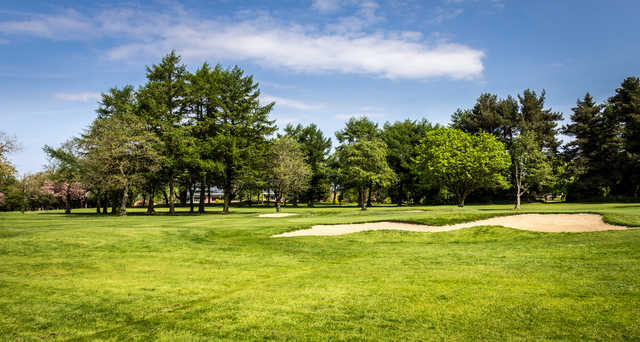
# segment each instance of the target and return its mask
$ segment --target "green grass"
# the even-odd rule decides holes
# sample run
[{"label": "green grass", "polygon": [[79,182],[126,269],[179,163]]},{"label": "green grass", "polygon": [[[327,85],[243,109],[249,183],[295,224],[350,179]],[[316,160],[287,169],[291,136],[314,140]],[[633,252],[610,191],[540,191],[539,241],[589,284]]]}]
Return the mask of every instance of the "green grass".
[{"label": "green grass", "polygon": [[[444,224],[513,213],[509,204],[459,208],[447,206],[423,207],[424,213],[404,213],[409,208],[381,207],[362,212],[355,208],[283,209],[301,215],[284,218],[257,218],[261,214],[275,209],[233,208],[230,215],[214,213],[198,216],[182,213],[176,217],[133,215],[126,217],[96,216],[89,210],[66,216],[58,212],[26,213],[0,213],[0,339],[10,341],[76,340],[80,341],[113,340],[207,341],[212,340],[546,340],[640,340],[640,230],[581,233],[537,233],[498,227],[479,227],[440,233],[381,231],[330,237],[270,238],[274,234],[321,224],[391,220]],[[601,213],[609,223],[640,226],[640,204],[553,204],[525,204],[523,212],[565,213],[574,212]]]}]

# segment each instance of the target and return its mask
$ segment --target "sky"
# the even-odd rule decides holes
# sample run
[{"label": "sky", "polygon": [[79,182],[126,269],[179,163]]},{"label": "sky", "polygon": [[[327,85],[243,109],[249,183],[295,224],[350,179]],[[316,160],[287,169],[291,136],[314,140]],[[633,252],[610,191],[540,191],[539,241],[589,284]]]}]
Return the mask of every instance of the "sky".
[{"label": "sky", "polygon": [[204,63],[238,66],[260,83],[263,102],[276,101],[272,115],[280,129],[289,123],[316,124],[330,137],[350,118],[365,116],[381,124],[404,119],[426,119],[433,123],[448,124],[455,109],[472,107],[480,93],[489,92],[504,97],[521,93],[524,89],[546,90],[548,107],[563,113],[566,121],[577,99],[589,92],[599,101],[608,99],[626,76],[640,76],[639,1],[598,1],[445,0],[417,1],[406,0],[216,1],[100,1],[25,1],[3,0],[0,9],[0,131],[16,137],[23,149],[9,156],[20,172],[37,172],[48,162],[41,148],[46,144],[56,146],[74,136],[78,136],[93,121],[101,92],[128,84],[139,86],[145,82],[145,66],[156,63],[173,48],[192,72]]}]

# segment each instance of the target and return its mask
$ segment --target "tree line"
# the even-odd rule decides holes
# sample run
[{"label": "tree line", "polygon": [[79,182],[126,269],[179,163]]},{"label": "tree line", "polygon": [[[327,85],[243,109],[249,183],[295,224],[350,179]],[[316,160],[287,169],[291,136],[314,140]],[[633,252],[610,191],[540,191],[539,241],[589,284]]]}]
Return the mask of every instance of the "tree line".
[{"label": "tree line", "polygon": [[[172,51],[159,62],[146,68],[146,83],[136,88],[130,85],[113,88],[102,94],[96,118],[83,133],[56,147],[44,146],[50,162],[44,172],[19,177],[6,156],[17,148],[15,139],[0,133],[0,208],[8,210],[60,207],[70,212],[71,208],[91,204],[97,212],[124,215],[134,202],[142,200],[148,214],[154,214],[159,196],[164,198],[170,214],[174,214],[176,203],[189,207],[191,212],[205,213],[209,189],[214,186],[224,191],[222,212],[228,213],[232,202],[246,200],[250,203],[257,194],[268,190],[275,198],[276,211],[285,201],[295,206],[327,201],[340,205],[345,199],[356,202],[364,210],[375,202],[389,201],[396,204],[449,203],[513,201],[517,210],[523,198],[529,200],[541,194],[560,194],[573,201],[637,200],[640,192],[640,80],[635,77],[628,77],[609,99],[598,105],[588,92],[574,107],[568,125],[560,126],[563,116],[545,106],[546,93],[527,90],[516,97],[501,98],[493,94],[481,94],[472,108],[456,110],[448,127],[432,124],[425,120],[388,122],[381,126],[365,117],[348,119],[344,128],[335,133],[336,145],[315,125],[287,125],[280,133],[269,115],[275,103],[261,103],[259,84],[237,67],[225,68],[205,63],[193,72],[189,72],[179,56]],[[561,143],[560,133],[573,138],[567,143]],[[193,202],[195,193],[199,193],[199,203]]]}]

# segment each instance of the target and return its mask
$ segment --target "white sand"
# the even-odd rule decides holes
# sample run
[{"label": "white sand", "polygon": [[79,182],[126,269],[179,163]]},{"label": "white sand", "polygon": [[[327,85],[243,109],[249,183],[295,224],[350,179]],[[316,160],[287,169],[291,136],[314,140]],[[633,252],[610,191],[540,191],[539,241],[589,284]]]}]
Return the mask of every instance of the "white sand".
[{"label": "white sand", "polygon": [[284,217],[293,216],[298,214],[292,213],[274,213],[272,214],[262,214],[258,216],[260,217],[273,218]]},{"label": "white sand", "polygon": [[384,222],[353,224],[325,225],[316,225],[311,228],[275,235],[273,237],[314,236],[327,236],[340,235],[373,230],[399,230],[419,232],[441,232],[477,226],[501,226],[523,230],[542,232],[586,232],[610,230],[624,230],[628,227],[611,225],[604,222],[600,215],[590,214],[523,214],[519,215],[502,216],[470,222],[445,226],[433,226],[418,224],[391,222]]}]

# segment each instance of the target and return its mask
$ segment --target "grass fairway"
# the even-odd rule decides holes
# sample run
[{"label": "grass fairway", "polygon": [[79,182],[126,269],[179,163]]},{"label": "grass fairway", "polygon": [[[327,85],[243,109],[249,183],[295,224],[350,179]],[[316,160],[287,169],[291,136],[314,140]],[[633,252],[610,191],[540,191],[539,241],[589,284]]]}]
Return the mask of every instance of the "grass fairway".
[{"label": "grass fairway", "polygon": [[[74,340],[158,340],[162,341],[265,340],[640,340],[640,230],[581,233],[537,233],[498,227],[478,227],[439,233],[421,233],[381,231],[330,237],[270,238],[272,234],[323,224],[391,220],[444,224],[512,213],[510,205],[423,208],[423,213],[405,213],[408,208],[384,207],[361,212],[356,208],[283,209],[300,215],[283,218],[257,218],[258,213],[274,213],[275,209],[233,208],[230,215],[221,215],[218,208],[209,208],[210,214],[199,216],[131,215],[127,217],[96,216],[89,210],[68,216],[57,212],[33,213],[0,213],[0,339],[9,341]],[[523,212],[577,212],[602,213],[608,223],[640,226],[640,204],[537,204],[524,206]]]}]

